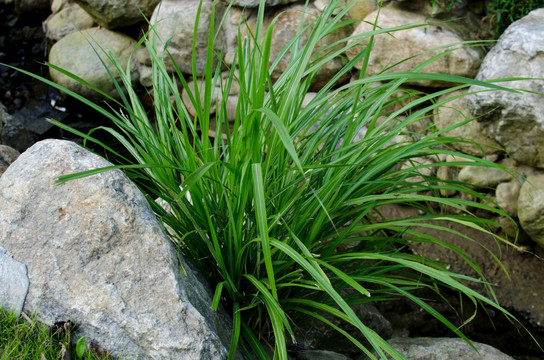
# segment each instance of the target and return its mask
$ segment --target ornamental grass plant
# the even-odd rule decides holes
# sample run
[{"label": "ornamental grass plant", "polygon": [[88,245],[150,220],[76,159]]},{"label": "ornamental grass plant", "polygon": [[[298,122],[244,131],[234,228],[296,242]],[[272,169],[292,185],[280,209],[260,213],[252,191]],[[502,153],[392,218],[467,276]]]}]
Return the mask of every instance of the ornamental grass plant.
[{"label": "ornamental grass plant", "polygon": [[[153,24],[137,45],[146,48],[152,58],[153,108],[149,112],[141,102],[131,81],[130,64],[122,64],[96,44],[97,53],[107,62],[113,62],[122,79],[117,85],[121,100],[116,100],[97,89],[109,102],[96,104],[65,88],[48,82],[109,118],[114,125],[83,134],[51,119],[55,124],[107,149],[119,163],[112,167],[65,176],[61,182],[119,167],[139,186],[180,251],[201,271],[215,291],[212,306],[215,310],[221,304],[232,315],[233,325],[229,359],[239,350],[246,358],[287,359],[287,343],[296,341],[297,319],[313,317],[335,328],[371,359],[404,357],[357,317],[350,305],[404,297],[410,299],[468,342],[462,331],[412,292],[423,287],[438,292],[445,288],[457,290],[475,304],[482,304],[513,317],[498,304],[482,271],[467,252],[416,229],[431,228],[453,233],[445,224],[455,222],[490,233],[489,228],[498,224],[476,216],[467,209],[481,209],[505,216],[501,210],[478,200],[490,200],[459,181],[437,181],[436,168],[448,165],[442,159],[447,155],[460,155],[474,166],[499,167],[485,160],[457,153],[447,144],[467,140],[442,136],[452,128],[420,134],[409,130],[453,98],[439,102],[439,96],[477,84],[490,91],[502,89],[498,84],[443,74],[425,73],[425,66],[459,47],[475,44],[455,44],[409,72],[384,72],[374,76],[364,75],[375,36],[411,28],[415,25],[373,31],[341,40],[328,47],[319,41],[336,29],[353,23],[345,17],[349,7],[335,9],[334,1],[308,26],[301,26],[281,54],[289,57],[288,66],[274,83],[270,75],[280,59],[270,59],[273,26],[263,27],[265,4],[260,1],[255,30],[239,38],[233,65],[223,64],[221,54],[214,54],[215,33],[209,33],[206,68],[203,76],[197,76],[194,55],[192,77],[182,73],[174,63],[175,72],[167,72],[168,55],[158,56],[169,40],[156,38]],[[478,279],[449,271],[446,265],[410,251],[410,244],[418,242],[434,243],[458,254],[478,273]],[[312,80],[325,64],[361,42],[368,45],[355,59],[345,62],[345,66],[303,107]],[[401,86],[409,81],[430,79],[451,82],[451,88],[413,98]],[[418,208],[418,217],[390,220],[381,215],[380,206],[397,203]],[[123,155],[96,139],[94,131],[105,131],[116,138],[130,156]],[[234,82],[240,86],[234,123],[228,123],[226,104]],[[360,341],[324,316],[325,312],[355,327],[367,340]],[[476,201],[439,197],[440,190],[455,190],[472,196]],[[354,71],[355,64],[364,62],[358,79],[338,86],[338,80]],[[181,87],[186,90],[197,115],[191,116],[181,98]],[[488,291],[485,295],[471,289],[471,283],[484,284]],[[53,68],[91,87],[86,81],[50,63]],[[212,109],[216,87],[221,89],[214,116]],[[458,209],[458,215],[445,214],[444,207]],[[188,82],[199,77],[203,80],[190,87]],[[305,44],[298,41],[303,34],[308,35]],[[210,129],[223,136],[209,137]],[[211,18],[211,27],[223,20]]]}]

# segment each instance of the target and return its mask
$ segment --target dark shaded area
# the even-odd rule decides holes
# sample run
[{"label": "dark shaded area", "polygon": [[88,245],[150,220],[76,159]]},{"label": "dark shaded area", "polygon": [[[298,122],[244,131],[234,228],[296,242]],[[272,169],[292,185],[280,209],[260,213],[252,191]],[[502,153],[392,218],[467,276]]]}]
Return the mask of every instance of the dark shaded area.
[{"label": "dark shaded area", "polygon": [[[21,152],[36,142],[48,138],[56,138],[67,139],[81,143],[81,139],[72,134],[50,124],[46,119],[54,119],[62,122],[85,133],[99,125],[109,124],[104,117],[75,100],[65,96],[57,90],[14,69],[7,66],[0,65],[0,101],[8,112],[0,118],[4,117],[4,125],[1,138],[3,144],[10,146]],[[14,4],[6,4],[0,0],[0,59],[0,63],[26,70],[49,80],[49,71],[46,65],[48,51],[51,45],[45,37],[42,23],[50,14],[49,8],[39,13],[27,13],[18,15],[14,8]],[[113,140],[102,134],[104,141],[111,144]],[[101,148],[97,147],[92,149],[99,152]]]}]

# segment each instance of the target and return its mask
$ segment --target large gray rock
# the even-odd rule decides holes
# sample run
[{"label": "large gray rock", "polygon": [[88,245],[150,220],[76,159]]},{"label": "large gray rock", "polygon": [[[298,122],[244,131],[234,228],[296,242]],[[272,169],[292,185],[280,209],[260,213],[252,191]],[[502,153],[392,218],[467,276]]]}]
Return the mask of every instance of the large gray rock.
[{"label": "large gray rock", "polygon": [[[523,164],[544,168],[544,99],[542,95],[527,93],[514,93],[502,91],[476,93],[468,96],[467,101],[469,108],[473,114],[480,116],[479,121],[487,128],[489,135],[502,145],[512,158]],[[539,78],[539,80],[507,82],[500,85],[516,89],[526,89],[542,93],[544,92],[544,55],[544,36],[544,8],[532,11],[525,17],[515,22],[507,28],[496,44],[486,56],[476,79],[481,80],[515,77],[524,77]],[[472,86],[469,91],[483,90],[480,86]]]},{"label": "large gray rock", "polygon": [[56,41],[71,33],[93,27],[95,23],[92,17],[76,3],[68,3],[56,13],[50,15],[43,24],[46,32],[46,37],[51,40]]},{"label": "large gray rock", "polygon": [[513,358],[488,345],[474,342],[472,342],[479,354],[463,340],[458,338],[395,338],[388,341],[389,344],[403,354],[407,359],[414,360],[457,360],[461,359],[482,360],[514,360]]},{"label": "large gray rock", "polygon": [[0,178],[0,243],[13,257],[27,265],[30,285],[24,306],[25,311],[38,313],[38,320],[50,324],[62,320],[72,320],[80,326],[78,335],[97,342],[101,347],[115,355],[133,356],[139,359],[224,359],[229,342],[229,321],[224,312],[210,310],[211,296],[208,287],[203,284],[185,261],[178,262],[176,248],[154,216],[144,196],[120,170],[110,171],[58,185],[54,182],[59,176],[112,165],[106,161],[71,142],[58,140],[47,140],[35,144],[19,157]]},{"label": "large gray rock", "polygon": [[[162,49],[164,44],[168,41],[168,50],[174,60],[182,72],[188,74],[192,74],[192,59],[193,39],[195,22],[200,0],[195,0],[171,1],[165,1],[155,9],[151,18],[151,24],[155,24],[155,30],[151,34],[151,38],[156,40],[158,44],[157,49],[159,56],[164,56],[169,70],[173,71],[174,68],[169,59]],[[195,58],[197,77],[203,74],[205,67],[207,55],[208,39],[210,31],[216,31],[223,16],[225,8],[219,3],[216,4],[215,13],[215,29],[210,29],[213,0],[203,0],[202,4],[195,42],[196,50]],[[223,35],[221,31],[215,42],[215,49],[218,54],[223,44]],[[216,56],[214,57],[214,70],[217,60]]]},{"label": "large gray rock", "polygon": [[[102,58],[110,71],[119,82],[120,76],[111,62],[107,60],[100,47],[106,51],[111,51],[122,66],[126,66],[136,44],[135,40],[126,35],[101,28],[96,27],[79,32],[70,33],[52,46],[49,57],[51,63],[77,75],[91,84],[113,97],[120,97],[108,72],[99,58]],[[51,68],[50,73],[52,80],[81,95],[93,99],[101,99],[97,93],[79,82]],[[138,79],[136,63],[131,62],[131,74],[133,82]]]},{"label": "large gray rock", "polygon": [[118,27],[131,25],[143,21],[150,16],[160,0],[74,0],[94,18],[96,22],[105,27],[110,29]]},{"label": "large gray rock", "polygon": [[[401,62],[387,71],[399,72],[410,71],[416,66],[442,52],[446,49],[432,50],[437,48],[467,40],[448,28],[446,23],[439,26],[431,25],[393,32],[393,34],[380,34],[374,38],[374,43],[366,74],[368,76],[375,75],[394,64]],[[456,46],[454,51],[427,65],[422,71],[427,72],[473,77],[477,74],[483,55],[481,51],[474,47],[464,46]],[[381,8],[377,25],[383,29],[412,24],[424,24],[429,21],[425,16],[415,13],[394,8]],[[372,12],[356,28],[353,35],[357,36],[373,31],[373,24],[376,20],[377,12]],[[368,39],[354,46],[346,52],[350,61],[368,46]],[[439,87],[449,86],[447,82],[432,80],[417,80],[410,83],[422,86]],[[363,61],[359,61],[355,68],[361,69]],[[352,39],[347,44],[353,44],[356,39]]]},{"label": "large gray rock", "polygon": [[[488,154],[500,153],[502,150],[499,144],[489,137],[480,123],[474,119],[463,126],[457,127],[447,132],[443,133],[443,136],[454,137],[467,140],[471,142],[459,141],[461,142],[452,142],[450,145],[460,152],[474,156],[481,157]],[[450,99],[445,105],[439,107],[433,118],[433,121],[438,130],[442,130],[446,129],[473,118],[471,113],[466,104],[466,90],[459,90],[443,96],[439,98],[439,101]]]},{"label": "large gray rock", "polygon": [[536,242],[542,247],[544,248],[544,174],[538,175],[531,175],[527,177],[527,181],[521,186],[518,202],[518,216],[523,230]]},{"label": "large gray rock", "polygon": [[13,312],[17,317],[21,314],[26,295],[28,291],[29,283],[27,273],[27,269],[25,265],[13,259],[10,255],[6,254],[6,250],[0,246],[0,308]]}]

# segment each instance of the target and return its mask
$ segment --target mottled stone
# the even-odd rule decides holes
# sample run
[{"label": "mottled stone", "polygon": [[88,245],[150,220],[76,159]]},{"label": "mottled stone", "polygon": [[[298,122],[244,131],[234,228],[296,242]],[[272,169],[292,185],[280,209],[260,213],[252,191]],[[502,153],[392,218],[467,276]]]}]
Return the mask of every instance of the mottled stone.
[{"label": "mottled stone", "polygon": [[544,248],[544,175],[532,175],[527,177],[527,181],[521,186],[518,202],[518,216],[523,230],[539,245]]},{"label": "mottled stone", "polygon": [[27,269],[25,265],[13,259],[10,255],[6,254],[6,249],[0,247],[0,308],[13,313],[17,316],[21,314],[26,295],[28,291],[29,283],[27,273]]},{"label": "mottled stone", "polygon": [[142,359],[221,359],[226,357],[230,334],[229,320],[223,311],[213,312],[210,307],[212,298],[210,290],[183,259],[178,260],[177,250],[155,217],[145,197],[121,171],[113,170],[61,184],[55,183],[59,176],[109,166],[110,163],[71,142],[58,140],[45,140],[34,145],[21,155],[0,178],[0,245],[17,260],[26,264],[30,283],[29,291],[24,304],[24,311],[38,313],[38,320],[50,325],[55,322],[71,320],[78,324],[78,335],[95,342],[115,356],[122,355]]},{"label": "mottled stone", "polygon": [[[193,37],[195,29],[196,16],[201,0],[185,0],[183,1],[166,1],[156,8],[150,20],[155,26],[155,30],[151,34],[152,41],[157,41],[157,51],[159,56],[165,56],[163,44],[168,41],[168,51],[181,71],[186,74],[192,74],[193,48]],[[201,76],[204,72],[207,57],[208,41],[210,31],[216,32],[225,10],[221,3],[217,3],[215,9],[215,28],[210,30],[213,0],[204,0],[201,7],[195,43],[196,76]],[[224,42],[222,30],[215,40],[214,47],[215,53],[220,53]],[[167,57],[166,62],[168,70],[173,71],[174,67]],[[214,70],[218,58],[214,56]]]},{"label": "mottled stone", "polygon": [[433,120],[438,130],[442,130],[453,127],[460,123],[470,120],[469,122],[461,126],[456,127],[444,133],[443,136],[454,137],[462,141],[451,142],[450,145],[457,150],[466,154],[478,157],[482,157],[487,154],[491,154],[500,153],[502,150],[499,144],[489,137],[480,123],[474,119],[466,104],[466,90],[459,90],[443,96],[439,98],[439,102],[452,99],[436,110]]},{"label": "mottled stone", "polygon": [[[509,26],[486,56],[476,78],[478,80],[487,80],[516,77],[535,78],[535,80],[528,80],[508,82],[501,82],[499,85],[515,89],[525,89],[540,93],[496,91],[488,91],[471,94],[467,98],[468,106],[472,113],[479,116],[479,120],[492,138],[502,145],[511,157],[520,163],[544,169],[544,97],[540,94],[544,93],[544,36],[544,8],[535,10]],[[471,86],[470,91],[478,91],[484,89],[479,86]]]},{"label": "mottled stone", "polygon": [[475,186],[488,187],[496,187],[499,183],[508,181],[512,180],[512,175],[506,171],[496,168],[491,167],[475,166],[466,166],[460,170],[458,176],[459,180],[470,184]]},{"label": "mottled stone", "polygon": [[[292,40],[299,28],[301,20],[304,26],[310,26],[310,28],[300,36],[300,46],[304,46],[307,42],[311,33],[311,23],[322,13],[312,5],[306,6],[298,4],[280,9],[276,12],[272,11],[266,14],[264,21],[265,28],[269,26],[275,20],[270,53],[270,66],[274,63],[283,52],[285,48]],[[327,84],[334,76],[346,63],[346,58],[338,56],[323,64],[312,80],[310,91],[316,91]],[[345,26],[327,35],[316,46],[313,51],[311,61],[315,60],[324,55],[323,49],[327,48],[327,51],[333,51],[339,49],[342,45],[331,46],[341,40],[349,37],[353,30],[353,26]],[[276,81],[287,68],[290,61],[291,52],[289,51],[279,60],[271,75],[272,80]],[[251,29],[255,29],[255,18],[248,22]],[[349,80],[349,73],[338,81],[341,82]]]},{"label": "mottled stone", "polygon": [[[122,66],[126,66],[136,45],[136,41],[128,36],[102,28],[92,28],[82,31],[69,34],[53,45],[49,55],[49,62],[75,74],[111,96],[119,98],[119,94],[106,68],[100,59],[102,58],[110,71],[119,82],[121,77],[111,62],[106,58],[101,49],[112,52]],[[50,74],[53,81],[79,94],[92,99],[102,99],[99,94],[77,81],[51,68]],[[136,81],[138,77],[136,64],[131,61],[131,72],[132,80]]]}]

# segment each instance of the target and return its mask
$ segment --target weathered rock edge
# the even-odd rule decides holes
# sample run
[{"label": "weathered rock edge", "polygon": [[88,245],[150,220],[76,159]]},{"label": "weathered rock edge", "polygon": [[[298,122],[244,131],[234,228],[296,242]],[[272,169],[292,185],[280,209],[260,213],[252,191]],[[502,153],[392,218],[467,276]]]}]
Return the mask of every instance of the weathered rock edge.
[{"label": "weathered rock edge", "polygon": [[230,334],[229,320],[225,313],[210,310],[211,294],[185,261],[181,260],[187,275],[180,268],[175,248],[154,216],[144,196],[120,170],[113,170],[58,185],[54,182],[59,176],[112,165],[106,161],[71,142],[59,140],[45,140],[34,145],[21,155],[0,178],[0,245],[6,249],[8,254],[27,265],[30,287],[24,305],[24,312],[37,312],[39,320],[48,324],[70,320],[79,325],[78,335],[94,341],[115,356],[120,355],[145,359],[218,359],[226,357]]}]

